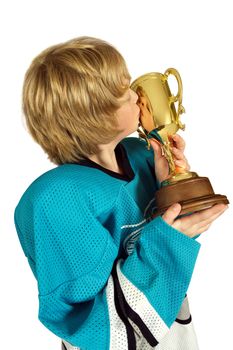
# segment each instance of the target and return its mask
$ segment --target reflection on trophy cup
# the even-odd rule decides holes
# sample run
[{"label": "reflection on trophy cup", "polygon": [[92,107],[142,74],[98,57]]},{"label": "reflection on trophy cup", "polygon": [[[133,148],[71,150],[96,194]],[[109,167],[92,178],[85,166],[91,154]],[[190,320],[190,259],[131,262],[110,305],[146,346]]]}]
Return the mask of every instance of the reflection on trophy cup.
[{"label": "reflection on trophy cup", "polygon": [[[152,138],[161,144],[163,153],[167,160],[169,165],[169,178],[161,183],[161,188],[155,194],[157,210],[154,216],[160,215],[166,211],[168,207],[174,203],[179,202],[182,207],[180,215],[198,211],[212,206],[219,203],[229,204],[229,201],[225,195],[215,194],[208,177],[199,177],[197,173],[188,171],[175,165],[171,151],[172,143],[170,136],[174,134],[180,129],[184,130],[185,126],[180,122],[180,115],[185,112],[182,102],[182,82],[178,71],[173,68],[168,68],[164,74],[158,73],[149,73],[139,77],[131,85],[131,89],[135,91],[138,95],[138,104],[141,112],[140,121],[140,125],[138,129],[139,137],[146,140],[148,149],[150,149],[149,139]],[[178,84],[178,92],[176,96],[172,95],[168,83],[168,77],[170,74],[174,75]],[[177,110],[174,102],[178,103]]]}]

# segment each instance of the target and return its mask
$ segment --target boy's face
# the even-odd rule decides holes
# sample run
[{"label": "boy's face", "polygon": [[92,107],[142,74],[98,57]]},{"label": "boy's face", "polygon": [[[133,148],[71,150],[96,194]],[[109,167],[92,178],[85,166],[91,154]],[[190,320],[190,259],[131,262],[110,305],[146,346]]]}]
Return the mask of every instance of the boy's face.
[{"label": "boy's face", "polygon": [[137,104],[138,96],[134,91],[129,88],[124,95],[120,100],[122,104],[120,108],[118,109],[116,114],[119,125],[119,128],[124,130],[121,134],[122,139],[123,138],[131,134],[137,130],[139,124],[140,110],[140,109]]}]

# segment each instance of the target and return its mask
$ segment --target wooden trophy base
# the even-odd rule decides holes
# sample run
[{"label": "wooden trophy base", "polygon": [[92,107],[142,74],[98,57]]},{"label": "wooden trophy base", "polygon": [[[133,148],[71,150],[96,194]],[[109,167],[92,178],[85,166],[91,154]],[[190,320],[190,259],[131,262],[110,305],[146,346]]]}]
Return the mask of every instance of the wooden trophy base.
[{"label": "wooden trophy base", "polygon": [[213,206],[213,205],[221,203],[228,204],[229,202],[225,195],[215,194],[208,178],[206,177],[200,177],[197,175],[196,177],[180,180],[174,183],[169,184],[162,187],[156,192],[155,196],[157,208],[156,212],[153,217],[161,215],[174,203],[180,203],[182,207],[181,211],[179,216],[183,214],[196,212]]}]

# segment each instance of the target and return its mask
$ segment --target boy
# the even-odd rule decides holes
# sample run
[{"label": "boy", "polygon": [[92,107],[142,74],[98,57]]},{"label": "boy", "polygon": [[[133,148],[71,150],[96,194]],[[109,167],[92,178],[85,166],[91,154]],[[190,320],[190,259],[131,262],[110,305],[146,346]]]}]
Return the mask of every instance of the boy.
[{"label": "boy", "polygon": [[[26,74],[23,89],[23,109],[28,129],[34,140],[40,144],[50,159],[57,167],[41,175],[25,191],[15,210],[15,224],[22,247],[38,283],[39,299],[39,320],[50,330],[62,339],[62,349],[102,350],[149,349],[198,349],[186,295],[200,246],[194,237],[207,230],[209,226],[225,209],[226,205],[217,205],[210,209],[177,219],[181,208],[178,203],[169,208],[163,215],[151,220],[151,215],[154,209],[154,194],[159,183],[168,177],[168,165],[157,144],[151,140],[152,150],[148,151],[144,141],[128,136],[137,130],[140,117],[136,94],[130,89],[130,77],[124,60],[116,49],[102,40],[88,37],[81,37],[46,49],[34,59]],[[177,134],[174,138],[174,156],[178,165],[190,169],[184,153],[185,143]]]}]

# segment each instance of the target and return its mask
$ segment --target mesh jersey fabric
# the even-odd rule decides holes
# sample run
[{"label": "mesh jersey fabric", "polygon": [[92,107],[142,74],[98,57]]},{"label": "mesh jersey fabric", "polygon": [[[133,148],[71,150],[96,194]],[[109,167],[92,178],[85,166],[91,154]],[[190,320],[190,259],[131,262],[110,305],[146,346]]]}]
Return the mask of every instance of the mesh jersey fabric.
[{"label": "mesh jersey fabric", "polygon": [[153,150],[147,151],[145,141],[129,136],[120,143],[124,165],[129,171],[128,176],[120,176],[90,164],[63,164],[41,175],[26,189],[15,210],[14,220],[20,243],[38,284],[39,298],[39,320],[51,331],[63,340],[64,346],[68,349],[97,350],[139,349],[194,350],[198,349],[186,295],[200,247],[200,243],[188,237],[165,222],[160,215],[151,221],[151,213],[155,210],[154,193],[158,187],[154,173],[154,161]]}]

